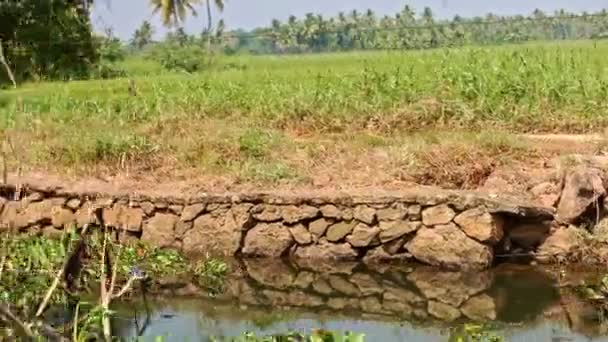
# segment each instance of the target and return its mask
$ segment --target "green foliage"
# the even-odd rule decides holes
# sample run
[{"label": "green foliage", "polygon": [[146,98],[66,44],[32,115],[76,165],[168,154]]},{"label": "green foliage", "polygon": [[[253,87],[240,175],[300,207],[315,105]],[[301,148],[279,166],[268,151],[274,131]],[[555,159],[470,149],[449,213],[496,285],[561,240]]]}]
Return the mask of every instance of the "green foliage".
[{"label": "green foliage", "polygon": [[[0,36],[7,59],[18,81],[33,79],[78,79],[87,78],[98,57],[91,34],[91,27],[88,6],[90,1],[86,0],[71,1],[59,0],[40,1],[36,0],[24,0],[20,1],[0,1]],[[6,82],[6,77],[4,71],[0,73],[0,84]]]},{"label": "green foliage", "polygon": [[140,27],[134,33],[133,37],[130,42],[131,46],[139,50],[140,50],[152,43],[152,37],[154,34],[155,30],[149,21],[144,21]]},{"label": "green foliage", "polygon": [[207,257],[195,263],[191,272],[196,283],[203,286],[207,289],[210,296],[215,296],[223,292],[226,276],[230,270],[227,264],[220,260]]},{"label": "green foliage", "polygon": [[496,327],[490,326],[492,325],[467,323],[457,328],[453,329],[448,342],[504,342],[505,340],[503,336],[497,331]]},{"label": "green foliage", "polygon": [[205,51],[200,46],[194,45],[188,45],[184,46],[168,44],[159,47],[153,54],[153,58],[159,62],[166,70],[191,73],[202,71],[205,66],[204,58],[205,56]]},{"label": "green foliage", "polygon": [[96,37],[96,43],[99,62],[97,65],[96,76],[97,78],[106,79],[121,77],[125,77],[126,72],[118,67],[117,64],[125,59],[126,53],[121,41],[110,34],[107,36],[102,36]]}]

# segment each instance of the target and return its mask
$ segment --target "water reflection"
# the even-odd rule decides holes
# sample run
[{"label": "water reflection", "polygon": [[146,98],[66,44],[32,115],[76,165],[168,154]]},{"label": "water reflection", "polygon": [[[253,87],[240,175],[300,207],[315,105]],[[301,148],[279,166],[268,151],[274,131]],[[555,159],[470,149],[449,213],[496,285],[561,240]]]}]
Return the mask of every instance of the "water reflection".
[{"label": "water reflection", "polygon": [[[143,335],[152,337],[170,333],[170,340],[205,340],[211,336],[237,336],[246,330],[265,335],[289,330],[308,331],[318,328],[364,332],[370,341],[445,341],[449,339],[451,329],[468,322],[491,322],[497,325],[508,341],[608,341],[594,311],[577,297],[571,287],[558,287],[556,279],[550,272],[530,266],[502,265],[492,271],[471,273],[443,272],[433,268],[414,266],[368,268],[357,264],[324,264],[321,269],[274,260],[256,259],[252,260],[235,260],[224,293],[214,299],[206,298],[204,291],[188,283],[165,287],[163,295],[149,303],[150,323]],[[123,336],[137,336],[137,329],[141,330],[144,303],[120,308],[121,316],[114,327]],[[134,324],[133,312],[139,312],[138,326]]]}]

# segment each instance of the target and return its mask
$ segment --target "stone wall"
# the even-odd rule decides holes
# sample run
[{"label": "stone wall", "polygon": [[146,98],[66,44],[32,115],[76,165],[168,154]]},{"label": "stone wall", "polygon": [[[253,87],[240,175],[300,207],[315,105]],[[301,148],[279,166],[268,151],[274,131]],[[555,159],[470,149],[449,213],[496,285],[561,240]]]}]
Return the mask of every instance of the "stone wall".
[{"label": "stone wall", "polygon": [[208,253],[216,255],[277,258],[286,256],[311,262],[319,260],[380,262],[416,260],[426,264],[448,268],[487,268],[492,264],[495,251],[504,241],[511,227],[525,222],[535,224],[553,217],[552,210],[517,202],[511,199],[490,198],[477,193],[445,191],[429,188],[418,188],[398,193],[361,195],[344,195],[340,194],[299,196],[291,195],[246,194],[206,195],[183,197],[148,196],[135,194],[74,192],[61,187],[37,187],[29,185],[18,191],[12,186],[2,187],[0,224],[3,228],[15,231],[55,235],[70,226],[102,225],[126,231],[125,239],[137,239],[161,247],[179,248],[189,253]]}]

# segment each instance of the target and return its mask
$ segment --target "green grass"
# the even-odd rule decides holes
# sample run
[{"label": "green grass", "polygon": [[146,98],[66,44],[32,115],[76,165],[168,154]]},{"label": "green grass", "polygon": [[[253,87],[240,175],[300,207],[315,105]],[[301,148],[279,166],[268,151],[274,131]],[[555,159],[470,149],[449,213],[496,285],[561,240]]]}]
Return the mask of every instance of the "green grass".
[{"label": "green grass", "polygon": [[393,142],[414,132],[457,130],[480,132],[489,129],[512,133],[527,132],[581,132],[600,131],[608,122],[608,42],[575,41],[476,48],[472,47],[445,50],[372,52],[288,56],[221,56],[208,70],[196,74],[168,73],[151,61],[133,57],[120,65],[131,77],[123,79],[26,84],[0,94],[0,126],[21,138],[32,165],[57,165],[68,166],[104,163],[113,166],[130,160],[153,168],[168,161],[175,167],[191,167],[208,172],[227,173],[245,181],[257,180],[308,179],[301,171],[302,161],[286,160],[285,155],[314,155],[315,141],[333,139],[337,136],[359,136],[357,144],[368,148],[388,148]]}]

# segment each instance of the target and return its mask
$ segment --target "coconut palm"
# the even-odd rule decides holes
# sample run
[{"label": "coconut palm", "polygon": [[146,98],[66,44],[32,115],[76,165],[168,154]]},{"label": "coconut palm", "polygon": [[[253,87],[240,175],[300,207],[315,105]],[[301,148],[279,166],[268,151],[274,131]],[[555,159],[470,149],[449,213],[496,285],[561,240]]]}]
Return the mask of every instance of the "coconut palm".
[{"label": "coconut palm", "polygon": [[201,0],[149,0],[154,10],[154,13],[160,13],[163,24],[168,27],[179,25],[185,19],[189,10],[195,17],[197,14],[195,7],[198,4],[200,4]]}]

